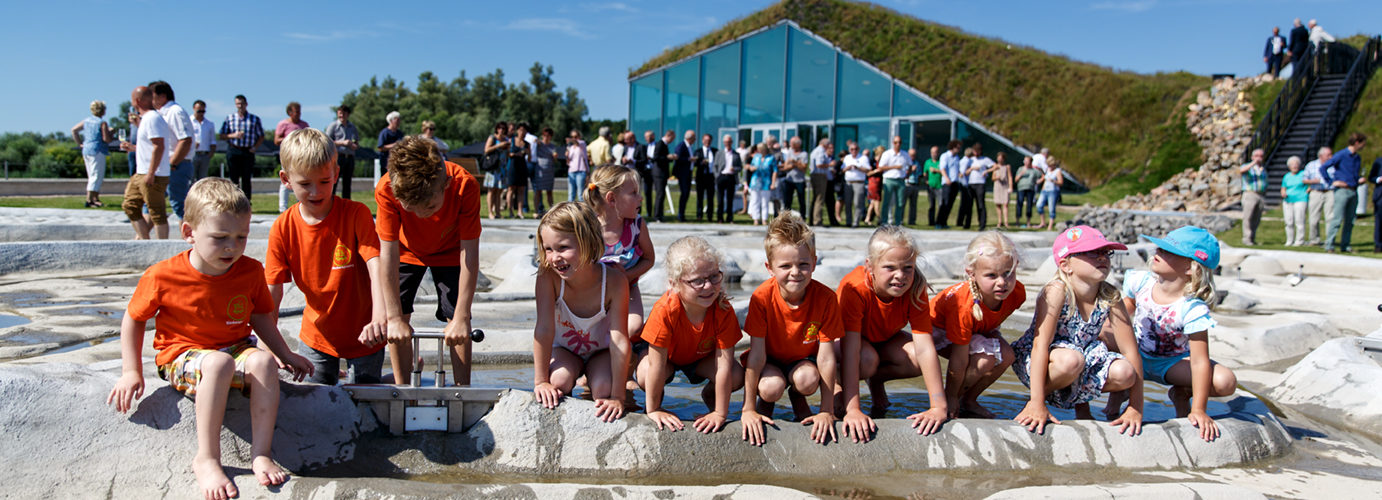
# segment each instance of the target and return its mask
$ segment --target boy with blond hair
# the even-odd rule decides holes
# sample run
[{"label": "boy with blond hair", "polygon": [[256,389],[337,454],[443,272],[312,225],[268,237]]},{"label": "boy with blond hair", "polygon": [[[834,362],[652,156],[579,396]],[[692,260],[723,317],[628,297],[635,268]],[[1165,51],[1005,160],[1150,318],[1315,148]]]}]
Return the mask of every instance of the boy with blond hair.
[{"label": "boy with blond hair", "polygon": [[[269,457],[279,401],[279,367],[287,368],[297,381],[312,372],[312,363],[290,350],[278,331],[261,263],[251,258],[242,258],[250,230],[250,201],[228,179],[208,178],[195,183],[187,197],[181,235],[193,248],[150,267],[139,281],[121,324],[122,374],[106,400],[124,414],[144,392],[142,351],[146,322],[157,317],[153,346],[158,375],[179,391],[195,399],[198,449],[191,465],[205,499],[224,499],[238,496],[238,491],[221,466],[220,436],[229,388],[239,389],[248,396],[252,418],[252,471],[262,486],[283,484],[289,475]],[[250,335],[251,329],[270,352],[259,350]]]},{"label": "boy with blond hair", "polygon": [[299,337],[303,344],[301,354],[312,362],[315,370],[310,382],[334,386],[339,379],[340,359],[345,358],[352,374],[349,383],[380,383],[384,353],[386,317],[380,292],[379,241],[370,209],[365,204],[334,196],[334,188],[339,174],[336,149],[324,133],[311,128],[294,131],[281,141],[281,181],[291,189],[298,202],[277,218],[270,233],[265,267],[266,279],[276,310],[282,299],[284,283],[294,282],[306,300]]},{"label": "boy with blond hair", "polygon": [[452,348],[453,377],[458,386],[470,383],[471,333],[471,309],[479,268],[478,240],[481,230],[479,215],[479,183],[463,167],[443,160],[433,141],[421,136],[408,136],[394,144],[390,154],[389,171],[380,180],[374,192],[378,207],[377,226],[383,275],[378,283],[385,306],[390,357],[397,384],[407,384],[412,371],[411,320],[413,302],[424,275],[430,271],[438,296],[437,320],[445,322],[445,343]]}]

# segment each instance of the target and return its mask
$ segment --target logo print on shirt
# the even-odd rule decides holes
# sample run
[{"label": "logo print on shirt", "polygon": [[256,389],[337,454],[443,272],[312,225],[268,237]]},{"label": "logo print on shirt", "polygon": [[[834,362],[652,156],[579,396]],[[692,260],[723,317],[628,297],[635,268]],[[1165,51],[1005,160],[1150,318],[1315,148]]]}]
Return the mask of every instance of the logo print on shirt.
[{"label": "logo print on shirt", "polygon": [[338,268],[346,266],[351,262],[352,253],[346,246],[338,243],[333,252],[332,257],[332,264],[334,268]]},{"label": "logo print on shirt", "polygon": [[237,322],[241,322],[245,320],[249,313],[250,308],[248,296],[242,294],[234,297],[229,301],[226,312],[228,317],[232,320]]},{"label": "logo print on shirt", "polygon": [[813,322],[809,324],[802,344],[809,344],[816,343],[820,326],[820,322]]}]

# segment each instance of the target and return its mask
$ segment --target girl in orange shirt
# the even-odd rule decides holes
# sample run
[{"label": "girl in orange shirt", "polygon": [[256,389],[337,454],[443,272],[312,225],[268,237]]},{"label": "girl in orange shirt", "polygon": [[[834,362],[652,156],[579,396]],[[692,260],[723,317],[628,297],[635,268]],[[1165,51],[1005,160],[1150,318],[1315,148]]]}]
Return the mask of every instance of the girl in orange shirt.
[{"label": "girl in orange shirt", "polygon": [[723,277],[720,254],[701,237],[688,236],[676,240],[667,249],[666,271],[670,288],[653,307],[643,333],[649,349],[639,357],[636,371],[638,384],[646,391],[645,405],[648,416],[661,428],[680,430],[683,426],[679,418],[661,408],[664,387],[679,370],[694,384],[709,380],[701,394],[710,413],[695,418],[694,428],[706,434],[720,430],[728,419],[730,394],[743,385],[743,369],[733,355],[733,348],[742,336],[737,317],[721,285]]},{"label": "girl in orange shirt", "polygon": [[[624,320],[628,299],[628,281],[618,267],[605,265],[599,261],[602,251],[598,217],[588,206],[578,202],[562,202],[544,215],[539,224],[537,239],[541,254],[535,292],[538,313],[534,336],[534,394],[539,403],[550,409],[558,404],[563,395],[570,394],[578,378],[586,375],[596,406],[596,417],[609,423],[623,416],[625,385],[630,356],[630,345]],[[600,294],[582,293],[600,289]],[[569,296],[564,293],[569,289],[574,292]]]},{"label": "girl in orange shirt", "polygon": [[994,414],[978,403],[977,397],[1000,377],[1014,359],[1011,347],[1004,341],[998,327],[1025,302],[1025,287],[1015,278],[1020,256],[1010,239],[995,230],[980,234],[971,241],[965,255],[967,279],[940,292],[931,301],[933,336],[939,355],[949,359],[945,389],[951,419],[961,416],[995,418]]},{"label": "girl in orange shirt", "polygon": [[[949,416],[943,388],[938,357],[932,339],[926,280],[915,266],[919,252],[914,241],[899,226],[882,226],[875,231],[869,240],[867,261],[844,277],[837,290],[845,336],[836,354],[842,366],[845,432],[857,442],[868,441],[877,428],[872,419],[883,417],[889,405],[884,385],[885,381],[924,376],[932,408],[908,417],[920,434],[932,434]],[[873,405],[869,415],[864,415],[860,409],[858,383],[860,379],[868,379]],[[911,330],[903,330],[909,322]]]}]

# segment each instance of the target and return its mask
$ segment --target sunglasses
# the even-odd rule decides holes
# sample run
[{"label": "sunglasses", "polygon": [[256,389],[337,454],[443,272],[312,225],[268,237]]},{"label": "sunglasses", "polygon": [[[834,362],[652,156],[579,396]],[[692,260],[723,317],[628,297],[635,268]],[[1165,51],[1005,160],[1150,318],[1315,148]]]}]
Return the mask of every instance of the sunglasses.
[{"label": "sunglasses", "polygon": [[1098,249],[1089,251],[1075,253],[1071,256],[1082,256],[1086,258],[1110,258],[1114,255],[1115,251],[1111,249]]}]

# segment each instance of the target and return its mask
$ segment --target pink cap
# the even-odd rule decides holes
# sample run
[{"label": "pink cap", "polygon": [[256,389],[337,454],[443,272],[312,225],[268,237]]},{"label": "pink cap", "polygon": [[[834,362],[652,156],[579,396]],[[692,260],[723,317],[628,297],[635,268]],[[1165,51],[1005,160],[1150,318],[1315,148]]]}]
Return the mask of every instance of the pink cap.
[{"label": "pink cap", "polygon": [[1107,248],[1118,250],[1127,250],[1126,245],[1108,240],[1098,230],[1086,225],[1079,225],[1067,229],[1058,235],[1052,247],[1053,258],[1058,261],[1065,257],[1078,253]]}]

